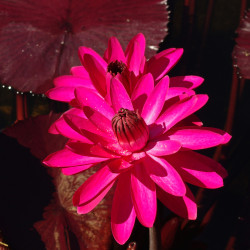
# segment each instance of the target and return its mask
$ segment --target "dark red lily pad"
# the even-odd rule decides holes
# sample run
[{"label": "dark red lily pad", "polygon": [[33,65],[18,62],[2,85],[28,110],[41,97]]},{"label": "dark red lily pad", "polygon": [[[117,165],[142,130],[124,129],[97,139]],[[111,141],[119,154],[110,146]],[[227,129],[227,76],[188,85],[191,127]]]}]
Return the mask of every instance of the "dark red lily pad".
[{"label": "dark red lily pad", "polygon": [[[35,223],[35,227],[40,234],[47,250],[62,249],[101,249],[105,250],[109,248],[112,240],[110,224],[110,215],[112,200],[112,190],[106,196],[94,210],[85,215],[77,214],[76,207],[73,206],[72,201],[73,194],[77,189],[88,177],[96,172],[97,167],[85,171],[76,175],[70,176],[64,176],[59,168],[47,168],[53,179],[56,191],[55,197],[49,206],[46,207],[44,214],[44,220]],[[66,139],[60,135],[54,135],[47,133],[48,129],[55,120],[59,118],[60,114],[51,113],[48,115],[44,115],[31,118],[18,122],[11,127],[4,130],[6,135],[16,138],[21,145],[29,148],[32,154],[42,160],[49,154],[58,150],[62,149],[66,141]]]},{"label": "dark red lily pad", "polygon": [[233,53],[233,57],[236,64],[239,69],[241,76],[245,78],[246,79],[250,79],[250,11],[249,9],[244,18],[241,22],[236,32],[237,32],[238,36],[236,39],[236,45],[234,48]]},{"label": "dark red lily pad", "polygon": [[168,19],[166,8],[166,2],[159,0],[129,0],[125,1],[121,0],[100,0],[96,1],[76,0],[47,0],[43,1],[17,0],[10,1],[6,0],[0,0],[0,80],[2,84],[9,85],[22,92],[31,91],[35,93],[43,93],[53,86],[52,79],[59,75],[68,74],[72,65],[79,65],[79,61],[77,52],[79,46],[86,46],[95,49],[98,53],[103,54],[108,42],[108,38],[116,35],[124,47],[133,36],[140,32],[144,33],[148,45],[146,55],[150,56],[161,40],[166,34],[166,26]]},{"label": "dark red lily pad", "polygon": [[32,117],[22,121],[19,121],[11,126],[5,129],[3,133],[11,137],[16,138],[19,143],[24,146],[29,148],[32,154],[42,161],[45,157],[49,154],[58,150],[62,149],[67,140],[66,138],[60,135],[53,135],[48,133],[48,130],[52,123],[60,117],[60,114],[56,114],[51,112],[49,115],[43,115],[35,117],[36,118]]}]

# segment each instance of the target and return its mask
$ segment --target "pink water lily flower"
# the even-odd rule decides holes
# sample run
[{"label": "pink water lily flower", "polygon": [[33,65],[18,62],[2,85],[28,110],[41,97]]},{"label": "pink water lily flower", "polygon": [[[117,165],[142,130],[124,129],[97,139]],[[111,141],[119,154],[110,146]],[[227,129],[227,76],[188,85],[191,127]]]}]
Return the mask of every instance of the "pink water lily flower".
[{"label": "pink water lily flower", "polygon": [[[177,62],[180,58],[184,49],[169,48],[157,54],[148,60],[147,61],[144,54],[145,52],[146,44],[144,35],[140,33],[133,37],[124,52],[121,45],[116,37],[111,37],[108,42],[108,46],[103,57],[90,48],[86,47],[79,47],[79,56],[82,66],[71,67],[71,75],[66,75],[58,77],[54,80],[55,87],[51,89],[46,93],[49,98],[59,101],[67,102],[74,106],[76,106],[74,90],[79,87],[84,87],[96,91],[110,104],[110,79],[115,77],[120,80],[127,91],[130,97],[139,79],[144,75],[150,73],[156,83],[166,75]],[[179,76],[170,79],[170,84],[169,97],[181,94],[181,93],[186,92],[193,94],[192,89],[198,86],[203,82],[203,78],[196,76]]]},{"label": "pink water lily flower", "polygon": [[[108,101],[104,93],[100,94],[92,88],[78,87],[72,93],[78,108],[73,108],[66,112],[53,126],[61,134],[69,138],[68,142],[63,149],[48,156],[43,162],[46,166],[62,168],[62,172],[66,175],[76,174],[96,165],[100,166],[99,170],[78,188],[73,197],[73,203],[77,208],[78,213],[85,214],[94,209],[114,185],[115,189],[111,214],[111,226],[114,237],[118,243],[123,244],[127,241],[131,234],[136,218],[146,227],[152,227],[155,220],[157,208],[157,198],[172,211],[179,215],[189,219],[195,219],[197,214],[197,208],[194,197],[186,183],[205,188],[218,188],[223,186],[223,179],[227,174],[224,168],[218,163],[213,160],[194,151],[227,143],[230,139],[230,135],[218,129],[203,127],[201,122],[192,114],[203,106],[208,100],[207,95],[192,95],[184,94],[169,98],[170,81],[168,76],[156,75],[156,71],[148,69],[148,73],[144,74],[137,82],[131,94],[123,83],[119,76],[110,78],[110,87]],[[89,63],[93,66],[98,60],[93,55]],[[126,60],[126,56],[122,57],[118,56],[114,60]],[[129,68],[133,64],[130,58]],[[131,67],[133,73],[136,66]],[[151,61],[151,66],[155,64]],[[107,51],[106,58],[109,54]]]}]

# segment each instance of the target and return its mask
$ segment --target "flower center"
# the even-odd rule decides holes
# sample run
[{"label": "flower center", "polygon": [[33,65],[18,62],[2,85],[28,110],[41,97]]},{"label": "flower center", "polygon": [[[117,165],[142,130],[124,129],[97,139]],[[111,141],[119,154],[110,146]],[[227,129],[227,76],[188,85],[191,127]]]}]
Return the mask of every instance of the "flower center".
[{"label": "flower center", "polygon": [[139,111],[135,112],[127,109],[121,108],[118,112],[112,119],[112,127],[115,134],[119,143],[122,148],[130,151],[133,152],[141,150],[146,144],[148,140],[149,136],[149,131],[147,126],[145,122],[138,112]]},{"label": "flower center", "polygon": [[121,74],[124,70],[126,68],[126,64],[121,61],[116,60],[116,61],[109,63],[108,68],[107,66],[107,71],[111,73],[113,75],[117,75],[119,73]]}]

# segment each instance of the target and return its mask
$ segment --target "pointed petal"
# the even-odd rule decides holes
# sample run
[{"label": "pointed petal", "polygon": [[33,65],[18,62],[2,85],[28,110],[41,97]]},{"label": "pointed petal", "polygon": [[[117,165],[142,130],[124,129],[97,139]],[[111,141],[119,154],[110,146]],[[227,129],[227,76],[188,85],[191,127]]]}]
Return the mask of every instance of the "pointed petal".
[{"label": "pointed petal", "polygon": [[146,171],[150,176],[153,181],[166,192],[176,196],[184,196],[186,192],[186,188],[184,183],[177,171],[165,160],[154,156],[150,155],[150,157],[145,157],[143,161],[146,167]]},{"label": "pointed petal", "polygon": [[145,122],[149,125],[153,123],[157,118],[161,112],[164,105],[168,89],[169,83],[169,77],[167,76],[163,78],[162,78],[158,84],[157,84],[152,92],[146,101],[143,108],[141,115]]},{"label": "pointed petal", "polygon": [[104,97],[105,97],[107,93],[106,86],[106,82],[107,64],[105,68],[104,69],[100,62],[100,61],[96,59],[93,55],[87,54],[84,55],[84,60],[83,65],[86,69],[88,72],[93,83],[93,84],[98,92]]},{"label": "pointed petal", "polygon": [[157,141],[150,141],[144,149],[148,154],[156,156],[162,156],[172,154],[177,152],[181,148],[181,144],[177,141],[171,140],[161,140]]},{"label": "pointed petal", "polygon": [[106,195],[112,187],[114,185],[115,181],[113,181],[108,185],[97,195],[90,201],[77,207],[77,212],[80,214],[85,214],[89,212],[96,207],[99,203]]},{"label": "pointed petal", "polygon": [[154,125],[150,129],[150,137],[153,138],[158,135],[164,133],[176,124],[196,111],[205,104],[207,100],[207,96],[205,95],[194,95],[196,96],[189,97],[174,104],[167,109],[156,121]]},{"label": "pointed petal", "polygon": [[169,163],[173,165],[180,174],[185,181],[194,185],[199,186],[205,188],[218,188],[223,186],[223,178],[227,176],[226,170],[218,163],[212,159],[190,150],[188,151],[180,151],[173,155],[170,155],[165,157]]},{"label": "pointed petal", "polygon": [[115,113],[117,113],[118,112],[120,108],[126,108],[124,109],[134,110],[133,107],[132,103],[128,94],[126,90],[122,84],[118,79],[114,78],[112,80],[111,78],[111,83],[110,90],[111,100]]},{"label": "pointed petal", "polygon": [[64,175],[73,175],[86,170],[93,166],[93,164],[85,164],[87,165],[83,165],[71,167],[62,168],[61,170]]},{"label": "pointed petal", "polygon": [[138,81],[134,89],[132,94],[131,99],[133,103],[134,109],[137,110],[137,108],[140,114],[142,111],[142,109],[149,95],[150,95],[154,88],[154,81],[152,76],[149,72],[148,74],[142,76]]},{"label": "pointed petal", "polygon": [[137,217],[141,224],[145,226],[146,227],[152,227],[154,223],[156,215],[157,207],[156,191],[155,184],[145,172],[144,167],[143,165],[139,163],[139,164],[135,165],[133,171],[131,175],[131,182],[133,203],[134,205]]},{"label": "pointed petal", "polygon": [[98,195],[119,176],[119,175],[120,174],[111,172],[108,166],[104,166],[86,180],[78,189],[75,193],[73,197],[73,202],[74,206],[78,206],[89,202],[93,199]]},{"label": "pointed petal", "polygon": [[101,162],[107,160],[107,158],[97,157],[95,157],[87,155],[83,155],[72,152],[69,148],[65,147],[65,148],[61,150],[51,154],[44,159],[43,162],[46,165],[50,167],[68,167],[72,166],[83,165],[92,163],[96,163]]},{"label": "pointed petal", "polygon": [[130,174],[131,173],[127,172],[125,173],[120,175],[117,185],[113,200],[111,215],[111,227],[113,235],[115,239],[118,243],[122,245],[123,244],[127,241],[131,234],[135,221],[136,216],[131,195],[131,189]]},{"label": "pointed petal", "polygon": [[108,46],[104,54],[104,58],[108,63],[116,61],[116,60],[121,61],[125,63],[125,56],[122,48],[117,38],[115,37],[111,37],[108,42]]},{"label": "pointed petal", "polygon": [[112,139],[109,134],[103,132],[95,126],[92,122],[87,119],[74,115],[69,114],[65,114],[64,117],[65,121],[68,123],[71,128],[81,134],[89,140],[95,143],[98,143],[103,141],[103,140],[107,141]]},{"label": "pointed petal", "polygon": [[80,77],[69,75],[62,75],[64,76],[60,76],[54,79],[54,85],[57,87],[64,87],[62,86],[69,87],[79,87],[79,86],[94,90],[96,90],[91,80],[88,78],[85,79]]},{"label": "pointed petal", "polygon": [[75,87],[70,87],[65,86],[61,87],[56,87],[51,89],[46,92],[46,96],[49,98],[53,100],[65,102],[69,102],[73,100],[75,98],[74,93]]},{"label": "pointed petal", "polygon": [[82,78],[91,80],[89,75],[86,69],[82,66],[75,66],[70,69],[70,73],[74,76]]},{"label": "pointed petal", "polygon": [[171,140],[173,140],[177,141],[181,143],[182,147],[194,150],[198,150],[213,147],[218,145],[227,143],[230,138],[230,136],[225,132],[219,129],[202,127],[199,128],[195,127],[183,127],[178,129],[174,129],[168,132],[167,133],[164,137],[166,136],[167,137]]},{"label": "pointed petal", "polygon": [[169,193],[164,192],[161,188],[157,187],[157,198],[168,208],[173,212],[182,217],[191,220],[195,220],[197,217],[197,206],[195,202],[195,199],[192,193],[188,187],[186,185],[186,192],[185,196],[181,197],[174,196],[169,194]]},{"label": "pointed petal", "polygon": [[84,88],[80,88],[80,87],[75,90],[75,95],[78,102],[81,108],[85,107],[83,106],[88,106],[97,111],[101,113],[111,121],[113,117],[115,114],[112,108],[108,105],[104,99],[92,91]]},{"label": "pointed petal", "polygon": [[85,63],[85,55],[88,54],[95,58],[95,60],[99,62],[99,63],[105,71],[107,68],[107,62],[105,62],[105,60],[96,52],[90,48],[86,47],[82,47],[84,46],[80,47],[79,47],[78,51],[79,57],[83,66]]},{"label": "pointed petal", "polygon": [[111,121],[99,112],[89,107],[84,107],[83,109],[85,114],[92,123],[99,129],[105,133],[106,133],[114,140],[116,140],[116,138],[113,131],[112,126],[112,125]]},{"label": "pointed petal", "polygon": [[166,97],[166,100],[168,100],[174,97],[182,95],[191,96],[195,94],[195,92],[193,90],[182,87],[170,87],[168,91],[168,93]]},{"label": "pointed petal", "polygon": [[63,114],[54,124],[54,125],[59,133],[64,136],[68,138],[73,139],[86,143],[91,143],[91,141],[81,134],[80,131],[77,131],[75,130],[65,121],[64,116]]},{"label": "pointed petal", "polygon": [[153,76],[156,81],[160,79],[169,72],[169,71],[178,61],[182,55],[183,53],[183,49],[167,49],[169,50],[165,50],[159,53],[150,59],[147,63],[148,72],[152,73]]},{"label": "pointed petal", "polygon": [[134,43],[138,43],[139,45],[140,51],[141,49],[141,54],[145,55],[144,54],[146,45],[146,41],[144,35],[142,33],[138,33],[140,34],[135,35],[130,41],[126,49],[125,53],[126,57],[128,57],[132,50],[134,45]]},{"label": "pointed petal", "polygon": [[170,80],[170,87],[183,87],[187,88],[192,89],[196,88],[202,84],[204,80],[202,77],[191,75],[187,75],[189,76],[183,76],[171,77]]},{"label": "pointed petal", "polygon": [[136,76],[139,74],[141,67],[141,66],[144,62],[144,56],[146,41],[145,43],[145,38],[143,34],[139,33],[130,41],[126,49],[125,54],[127,62],[127,67],[128,65],[129,70],[134,72]]}]

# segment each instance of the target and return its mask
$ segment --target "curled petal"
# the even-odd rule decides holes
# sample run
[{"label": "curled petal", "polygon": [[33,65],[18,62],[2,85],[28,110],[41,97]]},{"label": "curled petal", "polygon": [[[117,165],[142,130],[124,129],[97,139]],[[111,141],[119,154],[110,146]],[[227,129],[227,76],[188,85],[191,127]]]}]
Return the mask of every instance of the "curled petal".
[{"label": "curled petal", "polygon": [[165,157],[169,163],[173,165],[185,181],[191,184],[205,188],[218,188],[223,186],[223,178],[227,176],[226,170],[218,163],[212,159],[190,150],[186,151],[180,151],[173,155],[170,155]]},{"label": "curled petal", "polygon": [[139,33],[133,38],[132,38],[127,47],[125,53],[126,58],[128,67],[131,71],[133,71],[136,76],[138,75],[141,68],[141,65],[145,63],[144,58],[145,47],[146,43],[145,38],[143,34]]},{"label": "curled petal", "polygon": [[75,193],[73,197],[73,202],[74,206],[78,206],[89,202],[102,192],[105,188],[109,185],[117,178],[119,174],[111,172],[108,166],[104,166],[86,180],[78,189]]},{"label": "curled petal", "polygon": [[121,61],[125,63],[125,56],[122,48],[117,38],[115,37],[111,37],[108,42],[108,46],[104,54],[104,58],[108,63],[116,61],[116,60]]},{"label": "curled petal", "polygon": [[127,172],[125,173],[120,175],[117,185],[113,200],[112,206],[111,217],[111,227],[113,235],[115,239],[119,244],[123,244],[127,241],[131,234],[135,221],[136,216],[131,195],[131,185],[130,174],[131,173]]},{"label": "curled petal", "polygon": [[107,70],[107,62],[105,62],[105,60],[96,52],[90,48],[81,46],[78,51],[79,57],[81,61],[81,62],[84,66],[85,62],[85,56],[86,54],[90,55],[95,58],[95,60],[99,62],[99,63],[105,71],[106,68]]},{"label": "curled petal", "polygon": [[147,172],[153,181],[166,192],[176,196],[184,196],[186,192],[186,188],[184,183],[177,171],[165,160],[154,156],[150,155],[150,157],[146,157],[143,159],[143,163],[145,164]]},{"label": "curled petal", "polygon": [[81,205],[77,206],[77,212],[80,214],[85,214],[89,212],[96,207],[99,203],[106,195],[112,187],[114,185],[115,181],[113,181],[108,185],[104,188],[104,189],[100,191],[100,193],[93,198],[93,199],[86,203]]},{"label": "curled petal", "polygon": [[135,209],[137,217],[143,226],[147,227],[152,227],[155,220],[157,208],[156,190],[154,182],[153,182],[144,170],[144,166],[142,164],[138,164],[134,166],[133,171],[131,175],[131,186],[133,202]]},{"label": "curled petal", "polygon": [[188,187],[186,185],[186,192],[185,196],[181,197],[174,196],[169,194],[169,193],[163,191],[161,188],[157,187],[157,198],[168,208],[173,212],[182,217],[191,220],[195,220],[197,217],[197,206],[195,202],[195,199],[192,193]]}]

